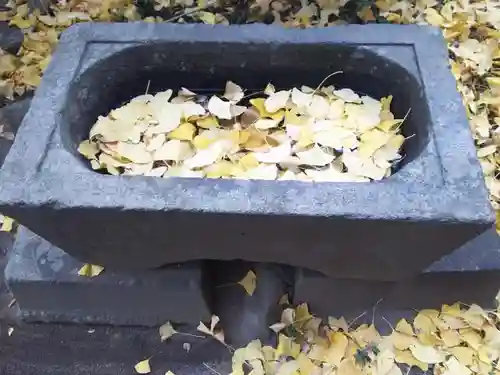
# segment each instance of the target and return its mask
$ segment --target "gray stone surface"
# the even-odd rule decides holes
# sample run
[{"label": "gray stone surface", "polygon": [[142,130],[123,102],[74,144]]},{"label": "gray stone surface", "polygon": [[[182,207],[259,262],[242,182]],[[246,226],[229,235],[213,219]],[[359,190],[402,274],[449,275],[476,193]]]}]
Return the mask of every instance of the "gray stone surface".
[{"label": "gray stone surface", "polygon": [[137,272],[133,274],[114,272],[108,269],[96,278],[79,277],[77,273],[83,264],[34,234],[25,228],[21,227],[18,234],[5,271],[5,279],[18,304],[21,317],[27,321],[36,321],[82,323],[101,323],[119,325],[135,325],[152,326],[162,324],[168,320],[179,323],[196,323],[209,320],[212,314],[206,268],[202,262],[194,262],[181,265],[171,265],[162,270]]},{"label": "gray stone surface", "polygon": [[21,124],[24,117],[28,111],[31,104],[32,97],[27,96],[0,108],[0,124],[4,125],[8,131],[16,133]]},{"label": "gray stone surface", "polygon": [[438,308],[443,304],[449,304],[459,301],[468,304],[476,303],[485,308],[496,308],[495,298],[498,292],[500,283],[500,238],[493,229],[483,234],[430,266],[424,273],[414,279],[395,282],[382,282],[329,278],[317,273],[301,269],[297,269],[294,291],[294,303],[308,302],[312,311],[321,316],[336,315],[352,315],[370,310],[375,306],[384,311],[434,308]]},{"label": "gray stone surface", "polygon": [[[391,280],[411,277],[489,227],[494,220],[461,100],[448,67],[447,52],[439,30],[431,27],[389,25],[351,26],[305,30],[289,30],[265,25],[227,26],[128,23],[124,24],[79,24],[66,31],[39,88],[13,148],[0,172],[0,209],[34,231],[79,259],[116,268],[145,268],[195,259],[243,260],[281,263],[309,268],[340,278]],[[377,97],[393,94],[395,113],[401,117],[411,108],[404,130],[410,138],[405,149],[406,156],[398,171],[388,179],[377,183],[319,183],[135,177],[119,177],[96,174],[76,152],[76,148],[98,116],[143,91],[149,79],[152,91],[183,86],[193,89],[222,89],[225,81],[230,79],[252,89],[262,88],[269,80],[280,88],[304,84],[316,85],[329,74],[339,69],[345,73],[334,76],[328,83],[352,88]]]},{"label": "gray stone surface", "polygon": [[[27,97],[28,98],[21,99],[17,101],[0,108],[0,125],[4,125],[4,132],[16,133],[25,115],[29,108],[31,102],[31,98]],[[6,138],[0,137],[0,166],[2,165],[13,143],[13,140]]]},{"label": "gray stone surface", "polygon": [[22,30],[16,27],[9,27],[8,22],[0,22],[0,48],[13,54],[17,53],[22,44],[24,37]]}]

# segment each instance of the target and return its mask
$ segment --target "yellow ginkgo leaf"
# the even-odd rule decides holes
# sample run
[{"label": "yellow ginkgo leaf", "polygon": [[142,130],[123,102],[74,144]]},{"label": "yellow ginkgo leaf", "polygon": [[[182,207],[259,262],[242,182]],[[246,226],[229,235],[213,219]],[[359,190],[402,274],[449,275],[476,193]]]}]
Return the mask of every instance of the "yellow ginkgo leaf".
[{"label": "yellow ginkgo leaf", "polygon": [[174,329],[169,321],[168,321],[162,325],[159,329],[159,333],[161,341],[165,341],[167,340],[176,333],[178,332]]},{"label": "yellow ginkgo leaf", "polygon": [[146,359],[137,363],[134,367],[135,371],[139,374],[147,374],[151,373],[150,360],[150,358]]},{"label": "yellow ginkgo leaf", "polygon": [[402,350],[396,350],[395,353],[395,362],[405,364],[411,367],[411,366],[415,366],[420,368],[424,372],[428,370],[429,366],[428,364],[421,361],[420,361],[414,357],[410,351],[408,350],[400,351]]},{"label": "yellow ginkgo leaf", "polygon": [[86,263],[79,269],[78,274],[80,276],[90,277],[90,278],[98,276],[104,269],[104,267],[98,265],[94,265]]},{"label": "yellow ginkgo leaf", "polygon": [[247,294],[251,296],[253,295],[257,286],[257,277],[255,273],[251,270],[249,270],[242,280],[241,278],[241,280],[237,283],[240,285],[244,288]]},{"label": "yellow ginkgo leaf", "polygon": [[[432,333],[436,331],[436,326],[427,312],[429,310],[424,310],[420,312],[419,313],[415,318],[413,324],[414,328],[419,332],[426,333]],[[436,315],[437,317],[438,313],[436,310]]]},{"label": "yellow ginkgo leaf", "polygon": [[399,332],[410,336],[414,336],[415,334],[412,327],[406,320],[407,319],[401,319],[397,324],[395,330]]},{"label": "yellow ginkgo leaf", "polygon": [[472,374],[471,370],[458,360],[454,357],[450,357],[444,364],[446,371],[441,374],[446,375],[468,375]]},{"label": "yellow ginkgo leaf", "polygon": [[467,366],[471,366],[474,362],[474,357],[475,359],[476,354],[475,350],[471,348],[462,346],[455,346],[457,347],[452,347],[447,349],[447,351],[451,354],[456,358],[457,358],[460,363]]},{"label": "yellow ginkgo leaf", "polygon": [[13,228],[13,226],[14,220],[11,218],[0,214],[0,223],[1,221],[0,231],[7,232],[11,232]]},{"label": "yellow ginkgo leaf", "polygon": [[432,346],[423,345],[419,343],[414,343],[409,348],[413,356],[420,361],[429,364],[434,364],[442,362],[445,360],[445,354]]},{"label": "yellow ginkgo leaf", "polygon": [[328,317],[328,324],[330,328],[336,331],[337,330],[341,330],[344,332],[348,332],[349,328],[347,322],[344,317],[339,318],[339,319],[331,317]]},{"label": "yellow ginkgo leaf", "polygon": [[219,123],[216,117],[214,116],[207,116],[203,118],[197,120],[196,123],[197,126],[202,128],[207,129],[215,128],[219,126]]},{"label": "yellow ginkgo leaf", "polygon": [[233,117],[231,111],[231,102],[222,100],[218,97],[214,95],[210,99],[208,103],[208,109],[211,114],[221,119],[230,119]]},{"label": "yellow ginkgo leaf", "polygon": [[196,131],[196,127],[190,123],[188,122],[184,122],[179,126],[171,132],[168,134],[168,138],[173,139],[189,141],[193,140],[194,135]]},{"label": "yellow ginkgo leaf", "polygon": [[328,337],[331,343],[325,354],[325,362],[331,365],[339,366],[342,360],[345,356],[348,344],[348,340],[344,333],[340,332],[333,332],[328,335]]},{"label": "yellow ginkgo leaf", "polygon": [[240,86],[231,81],[227,81],[226,83],[225,90],[223,97],[230,101],[234,102],[235,103],[239,102],[244,96],[244,92]]},{"label": "yellow ginkgo leaf", "polygon": [[293,339],[282,334],[279,334],[278,339],[278,344],[276,350],[276,357],[285,356],[289,356],[293,358],[297,358],[299,354],[301,349],[299,344],[293,341]]}]

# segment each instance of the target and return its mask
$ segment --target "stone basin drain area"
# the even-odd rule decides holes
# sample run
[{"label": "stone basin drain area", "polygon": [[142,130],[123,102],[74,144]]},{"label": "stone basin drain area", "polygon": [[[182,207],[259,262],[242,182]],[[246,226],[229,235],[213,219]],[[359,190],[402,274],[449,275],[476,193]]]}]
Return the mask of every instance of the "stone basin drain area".
[{"label": "stone basin drain area", "polygon": [[116,175],[141,175],[161,177],[192,177],[345,182],[365,182],[386,178],[402,157],[400,150],[405,139],[401,132],[404,120],[395,118],[390,108],[392,96],[378,100],[366,95],[359,95],[349,88],[337,89],[333,86],[303,87],[280,91],[270,83],[260,92],[247,93],[236,83],[228,81],[222,94],[203,95],[184,88],[175,93],[170,89],[152,95],[147,93],[136,97],[124,105],[99,118],[91,129],[89,139],[82,142],[77,150],[90,161],[93,169]]}]

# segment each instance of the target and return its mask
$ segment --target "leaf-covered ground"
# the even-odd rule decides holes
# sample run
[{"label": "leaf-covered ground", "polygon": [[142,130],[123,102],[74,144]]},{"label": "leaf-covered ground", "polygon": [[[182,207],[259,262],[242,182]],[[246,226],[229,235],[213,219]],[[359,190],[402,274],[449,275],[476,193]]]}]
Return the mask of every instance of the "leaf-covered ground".
[{"label": "leaf-covered ground", "polygon": [[[224,24],[263,23],[302,28],[331,26],[348,23],[405,23],[432,24],[441,28],[449,46],[451,69],[457,80],[457,88],[462,94],[493,206],[500,213],[499,147],[500,143],[500,1],[479,1],[457,0],[444,1],[346,0],[287,1],[283,0],[228,1],[200,0],[79,0],[57,1],[47,9],[30,11],[25,1],[10,0],[8,11],[0,12],[0,19],[24,31],[24,43],[16,56],[2,51],[0,57],[0,95],[12,99],[36,88],[62,31],[74,22],[144,20],[148,22],[160,22]],[[233,375],[252,374],[304,375],[314,374],[355,375],[359,374],[396,375],[409,372],[411,367],[442,375],[499,374],[500,343],[499,316],[497,311],[486,312],[477,306],[445,306],[440,310],[423,310],[412,323],[402,320],[389,337],[381,337],[373,326],[363,325],[356,328],[341,319],[331,319],[323,323],[309,313],[305,304],[292,309],[285,302],[282,320],[271,327],[279,336],[277,348],[262,346],[257,340],[234,352]],[[216,327],[218,319],[214,318],[209,326],[200,324],[200,331],[219,340],[223,346],[223,337]],[[136,372],[147,373],[151,371],[149,359],[137,363]],[[161,340],[178,333],[168,324],[161,332]],[[9,219],[3,218],[2,230],[10,230],[13,226]],[[102,270],[82,270],[84,275],[95,276]],[[241,281],[247,292],[249,287]]]}]

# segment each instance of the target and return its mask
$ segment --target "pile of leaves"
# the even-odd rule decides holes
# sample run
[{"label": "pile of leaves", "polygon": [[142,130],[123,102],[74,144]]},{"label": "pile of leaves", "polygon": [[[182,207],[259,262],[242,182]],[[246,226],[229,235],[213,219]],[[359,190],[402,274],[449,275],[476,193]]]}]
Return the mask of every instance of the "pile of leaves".
[{"label": "pile of leaves", "polygon": [[[412,373],[431,373],[435,375],[500,375],[500,311],[486,311],[476,305],[467,306],[459,303],[444,306],[439,310],[421,310],[412,321],[401,319],[394,327],[385,319],[390,329],[389,335],[381,335],[375,326],[375,306],[371,324],[356,322],[367,313],[362,314],[349,323],[343,318],[329,317],[326,322],[310,313],[307,304],[303,303],[294,308],[289,305],[288,298],[285,294],[279,302],[283,309],[280,322],[268,327],[277,334],[277,347],[262,345],[260,340],[252,341],[242,348],[235,349],[224,341],[224,333],[218,325],[220,321],[217,316],[213,316],[209,325],[200,322],[197,329],[203,336],[179,332],[168,321],[159,328],[160,340],[165,342],[175,335],[196,337],[201,339],[213,338],[226,347],[232,354],[232,375],[309,375],[324,374],[347,375],[400,375]],[[150,357],[137,363],[135,369],[137,373],[146,374],[151,372]],[[184,343],[184,348],[189,352],[190,345]],[[205,364],[215,375],[219,373]]]},{"label": "pile of leaves", "polygon": [[172,90],[136,97],[122,107],[113,110],[106,116],[100,116],[90,131],[89,139],[80,144],[78,151],[90,160],[93,169],[104,169],[111,174],[221,178],[262,179],[272,180],[339,181],[361,182],[381,179],[390,175],[394,163],[402,158],[399,152],[405,138],[400,133],[402,120],[396,120],[390,110],[391,97],[379,101],[368,96],[360,96],[348,88],[336,90],[333,86],[317,88],[304,87],[277,91],[271,83],[263,90],[264,98],[254,94],[246,103],[243,88],[228,80],[223,95],[199,95],[183,87],[174,98]]},{"label": "pile of leaves", "polygon": [[418,368],[424,372],[430,370],[435,375],[446,375],[499,374],[500,344],[499,315],[497,311],[485,311],[477,305],[466,307],[457,303],[450,306],[444,305],[441,310],[421,310],[411,324],[402,318],[388,336],[381,336],[373,324],[361,324],[355,329],[343,319],[329,318],[326,323],[310,314],[306,304],[299,305],[296,309],[290,307],[283,310],[281,322],[270,327],[278,333],[278,347],[262,346],[259,340],[252,341],[246,347],[236,350],[233,357],[233,375],[242,375],[250,370],[253,375],[276,374],[282,375],[313,374],[360,375],[402,375],[402,367],[407,375],[412,367]]}]

